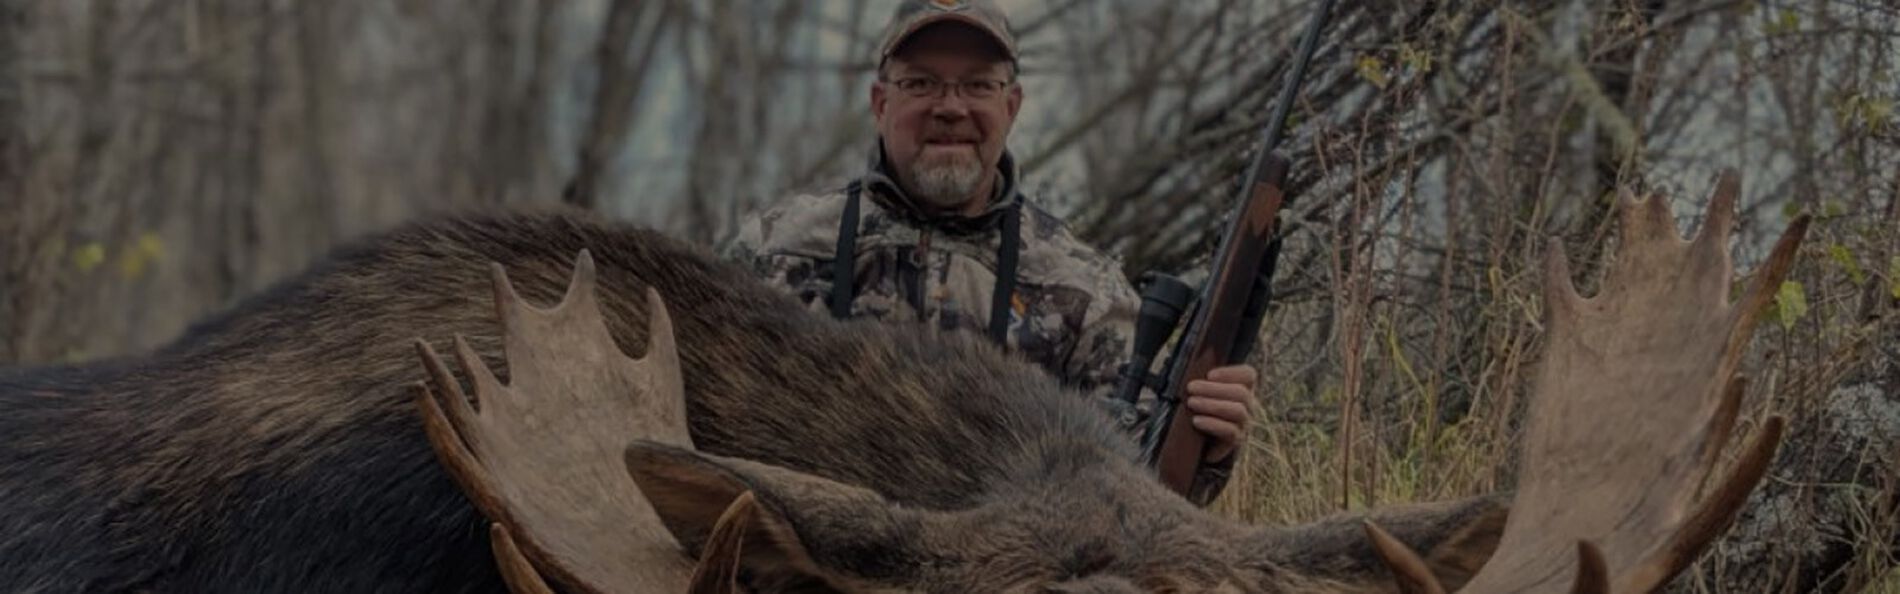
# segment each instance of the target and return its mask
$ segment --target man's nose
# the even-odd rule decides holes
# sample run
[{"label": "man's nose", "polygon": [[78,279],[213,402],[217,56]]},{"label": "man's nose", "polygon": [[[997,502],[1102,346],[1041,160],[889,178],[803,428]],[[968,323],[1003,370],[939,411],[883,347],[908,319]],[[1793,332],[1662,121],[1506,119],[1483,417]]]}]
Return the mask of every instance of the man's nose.
[{"label": "man's nose", "polygon": [[932,102],[930,114],[936,118],[953,120],[968,117],[970,110],[970,103],[958,93],[947,93]]}]

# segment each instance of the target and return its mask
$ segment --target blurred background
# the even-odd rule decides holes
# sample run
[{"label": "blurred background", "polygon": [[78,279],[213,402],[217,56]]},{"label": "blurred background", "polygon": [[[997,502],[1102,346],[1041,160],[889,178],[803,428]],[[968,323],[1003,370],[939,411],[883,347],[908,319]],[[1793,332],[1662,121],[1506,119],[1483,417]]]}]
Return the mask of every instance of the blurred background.
[{"label": "blurred background", "polygon": [[[1795,434],[1733,534],[1677,587],[1684,591],[1897,591],[1882,581],[1892,560],[1895,448],[1900,445],[1900,89],[1900,8],[1890,1],[1554,0],[1451,2],[1343,1],[1326,30],[1282,146],[1295,160],[1289,243],[1276,283],[1280,302],[1263,330],[1261,424],[1220,510],[1252,521],[1289,521],[1379,503],[1446,498],[1510,487],[1512,439],[1541,330],[1537,264],[1550,236],[1562,240],[1586,295],[1613,244],[1611,209],[1617,189],[1667,194],[1685,230],[1697,225],[1717,170],[1743,171],[1744,220],[1735,248],[1742,281],[1793,214],[1818,216],[1791,282],[1781,287],[1749,360],[1752,380],[1744,418],[1791,414]],[[148,350],[177,336],[188,323],[301,271],[336,246],[411,219],[465,209],[567,202],[711,246],[731,236],[741,215],[791,191],[837,186],[861,170],[871,148],[871,44],[896,3],[880,0],[0,0],[0,363],[81,362]],[[1011,140],[1035,200],[1069,219],[1078,235],[1121,257],[1131,277],[1150,269],[1194,276],[1204,264],[1301,29],[1317,4],[1307,0],[1005,0],[1023,45],[1026,104]]]}]

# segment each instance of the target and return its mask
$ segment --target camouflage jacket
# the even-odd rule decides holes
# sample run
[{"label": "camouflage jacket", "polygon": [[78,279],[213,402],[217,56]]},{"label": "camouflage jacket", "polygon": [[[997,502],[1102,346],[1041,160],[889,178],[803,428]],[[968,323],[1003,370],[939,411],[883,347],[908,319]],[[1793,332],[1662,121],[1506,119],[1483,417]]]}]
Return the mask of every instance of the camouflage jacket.
[{"label": "camouflage jacket", "polygon": [[[989,324],[1005,216],[1020,216],[1016,283],[1010,296],[1006,337],[1007,349],[1043,367],[1067,385],[1092,394],[1135,440],[1153,408],[1154,397],[1147,389],[1134,407],[1113,397],[1119,369],[1131,351],[1139,297],[1114,259],[1077,239],[1060,219],[1024,199],[1018,191],[1013,157],[1004,153],[996,196],[987,210],[977,217],[929,215],[912,206],[881,165],[882,149],[875,151],[869,173],[858,181],[860,200],[850,316],[920,324],[934,332],[969,331],[985,336]],[[751,267],[760,278],[797,296],[815,311],[828,312],[841,219],[846,209],[848,189],[792,195],[747,218],[724,252],[725,257]],[[1230,464],[1208,465],[1197,479],[1192,500],[1205,505],[1225,484]]]}]

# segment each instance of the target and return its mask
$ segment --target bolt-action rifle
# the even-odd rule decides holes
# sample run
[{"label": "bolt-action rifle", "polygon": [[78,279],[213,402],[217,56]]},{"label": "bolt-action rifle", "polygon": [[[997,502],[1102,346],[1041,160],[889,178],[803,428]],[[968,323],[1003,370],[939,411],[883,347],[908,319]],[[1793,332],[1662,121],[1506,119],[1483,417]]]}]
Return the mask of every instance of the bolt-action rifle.
[{"label": "bolt-action rifle", "polygon": [[[1187,495],[1204,457],[1204,438],[1191,425],[1191,414],[1183,414],[1185,385],[1189,379],[1204,378],[1212,368],[1244,361],[1250,351],[1271,297],[1271,280],[1282,243],[1277,234],[1279,213],[1286,199],[1284,189],[1290,162],[1275,150],[1291,106],[1333,1],[1322,0],[1302,39],[1271,116],[1266,122],[1260,147],[1251,164],[1203,284],[1197,292],[1176,277],[1153,271],[1142,275],[1143,294],[1132,357],[1122,369],[1117,395],[1132,405],[1145,385],[1157,393],[1156,408],[1142,437],[1142,460],[1155,468],[1161,480],[1176,492]],[[1184,312],[1190,312],[1186,333],[1175,345],[1162,373],[1152,375],[1147,371],[1159,347],[1172,333]]]}]

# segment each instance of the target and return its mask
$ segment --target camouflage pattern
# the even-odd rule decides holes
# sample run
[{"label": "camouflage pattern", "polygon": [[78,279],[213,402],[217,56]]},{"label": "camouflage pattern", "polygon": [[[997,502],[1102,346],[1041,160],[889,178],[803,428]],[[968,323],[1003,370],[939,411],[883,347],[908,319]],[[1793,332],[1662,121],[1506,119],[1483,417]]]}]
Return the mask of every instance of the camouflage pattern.
[{"label": "camouflage pattern", "polygon": [[[1067,385],[1090,393],[1135,440],[1154,408],[1155,396],[1146,389],[1133,407],[1113,396],[1119,368],[1131,352],[1139,298],[1116,259],[1078,240],[1060,219],[1020,197],[1013,157],[1003,153],[996,198],[979,217],[932,217],[913,207],[883,167],[881,150],[874,150],[869,172],[860,181],[862,187],[851,316],[920,325],[932,332],[966,331],[987,336],[1003,219],[1010,208],[1021,204],[1021,248],[1006,340],[1008,349],[1047,370]],[[797,296],[813,311],[827,315],[839,225],[848,198],[844,187],[829,191],[791,195],[746,219],[736,237],[723,249],[724,257],[749,266],[758,277]],[[1205,504],[1224,484],[1229,463],[1206,469],[1191,498]]]},{"label": "camouflage pattern", "polygon": [[[988,326],[1001,232],[1000,218],[1018,199],[994,204],[984,217],[934,225],[912,213],[900,211],[901,193],[882,174],[867,177],[860,215],[852,316],[921,324],[935,332],[968,330],[982,335]],[[1106,395],[1112,389],[1117,367],[1127,356],[1139,299],[1120,271],[1118,262],[1078,241],[1059,219],[1034,205],[1024,204],[1017,283],[1012,300],[1007,341],[1009,350],[1037,363],[1072,386]],[[795,294],[815,311],[825,312],[832,287],[832,261],[847,194],[841,189],[832,192],[792,195],[750,218],[727,250],[727,257],[749,264],[760,277]]]}]

